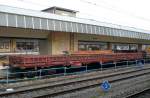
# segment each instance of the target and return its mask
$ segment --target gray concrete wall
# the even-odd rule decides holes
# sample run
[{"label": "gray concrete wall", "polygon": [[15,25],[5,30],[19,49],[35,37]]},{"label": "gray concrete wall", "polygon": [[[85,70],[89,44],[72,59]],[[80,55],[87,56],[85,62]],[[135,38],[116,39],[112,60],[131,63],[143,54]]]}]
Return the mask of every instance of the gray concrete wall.
[{"label": "gray concrete wall", "polygon": [[44,55],[48,55],[52,54],[52,33],[49,33],[46,39],[44,40],[40,40],[39,43],[39,50],[40,54]]},{"label": "gray concrete wall", "polygon": [[47,41],[45,40],[40,40],[39,43],[39,53],[42,54],[47,54],[48,53],[47,50]]}]

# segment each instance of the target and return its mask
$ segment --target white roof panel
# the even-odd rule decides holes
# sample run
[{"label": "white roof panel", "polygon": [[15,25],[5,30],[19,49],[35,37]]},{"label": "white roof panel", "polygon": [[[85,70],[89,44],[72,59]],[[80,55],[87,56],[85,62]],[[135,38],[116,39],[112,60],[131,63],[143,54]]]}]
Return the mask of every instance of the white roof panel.
[{"label": "white roof panel", "polygon": [[125,26],[119,25],[108,23],[98,21],[89,19],[78,18],[74,17],[63,16],[49,13],[39,11],[27,9],[12,7],[4,5],[0,5],[0,12],[2,12],[16,14],[30,16],[44,18],[53,19],[67,21],[75,22],[80,23],[95,25],[109,27],[119,29],[121,29],[133,31],[145,33],[149,33],[150,31],[136,28],[132,27]]}]

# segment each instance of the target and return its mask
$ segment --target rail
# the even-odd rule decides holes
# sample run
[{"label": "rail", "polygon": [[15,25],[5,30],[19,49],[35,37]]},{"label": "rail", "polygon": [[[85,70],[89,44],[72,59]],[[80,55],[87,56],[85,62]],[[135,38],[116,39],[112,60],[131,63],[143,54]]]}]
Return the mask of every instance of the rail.
[{"label": "rail", "polygon": [[25,96],[30,95],[29,97],[38,98],[47,97],[45,96],[50,96],[50,97],[59,95],[72,92],[79,90],[85,89],[88,88],[97,86],[101,84],[102,83],[102,79],[109,80],[110,83],[112,83],[125,80],[127,79],[134,78],[145,75],[149,75],[150,73],[150,68],[145,68],[145,69],[129,71],[118,73],[114,73],[110,75],[102,76],[88,77],[84,79],[80,78],[80,79],[73,80],[69,80],[65,82],[62,83],[62,82],[54,84],[44,84],[31,87],[25,89],[23,88],[19,90],[17,90],[10,92],[1,93],[0,96],[0,97],[4,97],[6,98],[12,96],[10,97],[20,98]]},{"label": "rail", "polygon": [[146,88],[137,93],[133,93],[133,94],[127,96],[126,98],[133,98],[134,97],[135,98],[139,95],[145,92],[150,91],[150,88]]}]

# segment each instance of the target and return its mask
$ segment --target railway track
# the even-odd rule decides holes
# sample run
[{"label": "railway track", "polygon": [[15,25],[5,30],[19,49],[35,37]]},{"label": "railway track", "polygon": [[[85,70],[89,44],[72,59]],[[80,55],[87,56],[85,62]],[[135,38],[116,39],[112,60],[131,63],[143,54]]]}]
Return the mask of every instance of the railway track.
[{"label": "railway track", "polygon": [[19,89],[11,92],[5,92],[0,94],[0,97],[3,98],[35,98],[47,98],[57,96],[63,94],[68,93],[93,87],[97,86],[101,84],[103,80],[107,80],[112,83],[114,82],[121,81],[126,79],[133,78],[144,75],[149,74],[150,74],[150,68],[144,68],[146,69],[138,70],[126,71],[124,72],[114,73],[110,75],[99,76],[95,76],[83,78],[81,78],[74,80],[69,80],[62,83],[63,82],[59,82],[54,84],[49,84],[39,85],[31,87]]},{"label": "railway track", "polygon": [[[97,76],[97,75],[102,77],[107,75],[116,74],[117,74],[129,71],[135,71],[135,68],[131,67],[126,67],[124,68],[120,68],[114,69],[110,68],[106,70],[101,71],[97,71],[79,74],[68,75],[59,77],[49,78],[35,80],[33,81],[34,80],[30,81],[32,80],[26,81],[13,83],[5,84],[1,85],[1,89],[5,90],[5,89],[9,88],[13,88],[15,89],[27,87],[40,85],[43,84],[56,83],[56,82],[58,83],[59,81],[64,82],[70,80],[74,80],[78,78],[85,78],[90,77]],[[144,69],[145,68],[150,68],[148,65],[145,65]],[[136,70],[138,70],[137,68]]]},{"label": "railway track", "polygon": [[[135,98],[146,92],[150,91],[150,89],[149,88],[145,88],[147,89],[144,89],[141,91],[137,93],[134,93],[126,97],[129,98]],[[148,95],[147,97],[149,97]]]}]

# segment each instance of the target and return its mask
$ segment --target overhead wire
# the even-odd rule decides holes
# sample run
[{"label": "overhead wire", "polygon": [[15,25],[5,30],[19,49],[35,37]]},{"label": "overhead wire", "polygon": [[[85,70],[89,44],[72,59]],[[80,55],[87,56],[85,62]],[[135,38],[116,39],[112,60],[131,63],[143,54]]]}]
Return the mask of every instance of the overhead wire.
[{"label": "overhead wire", "polygon": [[[113,11],[127,15],[125,14],[127,14],[133,17],[147,21],[150,21],[150,19],[136,15],[132,13],[126,11],[122,9],[120,11],[120,8],[118,8],[115,6],[109,4],[103,1],[101,1],[101,5],[97,3],[85,0],[79,0],[82,2],[90,4],[95,6],[100,7]],[[103,4],[103,5],[102,6],[102,4]],[[106,5],[107,5],[107,6],[106,7]]]},{"label": "overhead wire", "polygon": [[[134,17],[142,20],[149,21],[150,21],[150,19],[140,16],[134,14],[126,11],[115,6],[111,5],[106,2],[101,0],[101,4],[94,2],[93,2],[86,0],[78,0],[84,3],[86,3],[94,6],[101,7],[105,9],[110,10],[114,12],[120,13],[131,16],[132,17]],[[31,1],[27,0],[17,0],[19,1],[32,4],[35,5],[41,6],[44,7],[49,7],[50,5],[40,3],[34,2],[33,2],[30,0]],[[91,13],[80,12],[81,14],[93,16],[98,17],[98,16],[90,14]],[[48,1],[50,0],[46,0]]]}]

